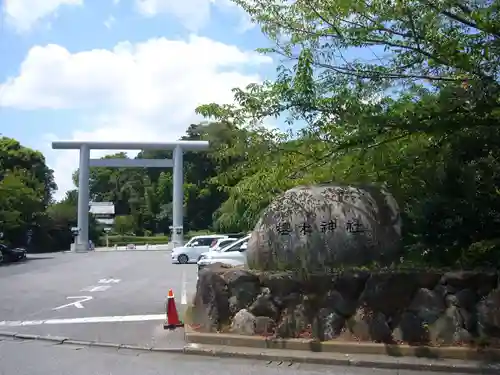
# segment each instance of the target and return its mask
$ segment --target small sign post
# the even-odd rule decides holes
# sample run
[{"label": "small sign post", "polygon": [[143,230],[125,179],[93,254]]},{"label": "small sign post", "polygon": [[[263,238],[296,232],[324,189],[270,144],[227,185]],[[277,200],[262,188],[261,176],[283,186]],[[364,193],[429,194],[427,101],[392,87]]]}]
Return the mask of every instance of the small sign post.
[{"label": "small sign post", "polygon": [[106,234],[106,247],[109,248],[109,233],[111,230],[111,228],[110,227],[106,227],[105,229],[104,227],[104,230]]}]

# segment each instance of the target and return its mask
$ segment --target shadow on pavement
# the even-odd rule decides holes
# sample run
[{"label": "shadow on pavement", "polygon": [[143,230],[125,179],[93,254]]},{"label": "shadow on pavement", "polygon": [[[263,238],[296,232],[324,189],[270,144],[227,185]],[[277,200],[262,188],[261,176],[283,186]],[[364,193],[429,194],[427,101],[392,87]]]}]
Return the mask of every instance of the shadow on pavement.
[{"label": "shadow on pavement", "polygon": [[0,266],[5,267],[10,267],[22,265],[33,261],[42,260],[50,260],[55,258],[51,256],[45,256],[33,257],[29,255],[28,255],[26,259],[11,262],[5,261],[1,263],[0,262]]},{"label": "shadow on pavement", "polygon": [[43,336],[57,336],[79,341],[109,343],[124,345],[130,345],[151,348],[165,348],[176,349],[183,348],[185,344],[184,328],[180,328],[172,331],[163,329],[163,322],[153,321],[145,321],[143,322],[101,323],[77,324],[45,325],[18,327],[14,330],[18,333],[33,334]]},{"label": "shadow on pavement", "polygon": [[46,260],[53,259],[56,257],[52,256],[35,256],[31,254],[30,253],[27,257],[26,261],[41,260]]}]

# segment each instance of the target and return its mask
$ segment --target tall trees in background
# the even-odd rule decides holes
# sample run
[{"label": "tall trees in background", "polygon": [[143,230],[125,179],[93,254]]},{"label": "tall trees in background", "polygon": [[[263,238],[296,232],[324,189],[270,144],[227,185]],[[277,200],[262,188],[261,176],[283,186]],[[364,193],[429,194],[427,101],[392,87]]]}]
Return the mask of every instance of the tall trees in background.
[{"label": "tall trees in background", "polygon": [[[117,230],[123,234],[148,235],[159,233],[169,234],[172,221],[172,169],[163,170],[156,168],[101,168],[90,168],[90,196],[93,201],[114,202],[117,218]],[[220,206],[227,198],[227,186],[217,180],[217,176],[229,165],[219,158],[219,151],[230,146],[238,133],[245,132],[227,123],[204,123],[190,125],[182,139],[187,140],[210,140],[212,147],[209,152],[187,152],[184,157],[184,191],[185,231],[205,230],[213,227],[213,220]],[[172,158],[172,151],[148,150],[138,153],[137,158],[157,159],[162,158]],[[124,153],[105,156],[111,158],[116,157],[120,158],[127,157]],[[78,170],[74,172],[74,184],[77,185]]]},{"label": "tall trees in background", "polygon": [[[31,233],[32,250],[42,251],[68,249],[72,240],[71,227],[77,226],[77,189],[68,191],[63,199],[57,203],[52,200],[53,193],[56,188],[53,177],[53,173],[46,165],[42,154],[22,146],[15,140],[5,137],[0,139],[0,232],[4,233],[3,240],[9,243],[26,246],[28,233]],[[90,168],[90,192],[91,200],[99,202],[114,202],[116,214],[115,231],[120,234],[130,234],[140,236],[158,234],[170,234],[169,227],[172,221],[172,174],[170,169],[165,170],[137,168]],[[185,190],[184,204],[185,208],[185,231],[212,229],[214,216],[221,204],[228,196],[226,187],[217,181],[217,176],[227,165],[218,158],[219,149],[231,145],[232,140],[241,130],[228,124],[216,123],[191,124],[183,138],[192,140],[209,139],[214,147],[209,152],[186,153],[184,158]],[[171,151],[143,151],[138,154],[136,158],[172,158]],[[95,241],[102,233],[92,217],[90,237]],[[106,158],[124,158],[126,154],[107,155]],[[77,187],[78,171],[74,171],[73,179]],[[239,226],[232,226],[236,231]]]},{"label": "tall trees in background", "polygon": [[[240,231],[252,228],[260,212],[273,197],[291,187],[301,184],[340,182],[385,184],[397,198],[403,211],[405,258],[435,265],[500,265],[500,17],[498,4],[494,2],[405,0],[336,1],[328,0],[299,0],[294,2],[269,0],[232,0],[246,11],[268,36],[273,47],[261,50],[279,57],[282,62],[275,80],[235,90],[235,105],[205,104],[196,110],[211,122],[191,125],[183,139],[207,139],[213,144],[209,153],[187,153],[185,157],[185,230],[213,229],[221,231]],[[120,232],[140,234],[167,233],[171,220],[172,179],[170,170],[93,168],[91,172],[91,197],[97,201],[114,201],[119,218],[116,229]],[[68,216],[75,192],[70,192],[66,200],[47,209],[54,182],[40,155],[32,151],[11,151],[0,154],[3,178],[0,202],[6,208],[0,213],[12,232],[42,217]],[[146,151],[137,156],[146,158],[172,157],[169,151]],[[280,131],[270,126],[277,122],[290,124],[289,129]],[[26,159],[38,163],[35,172],[26,167]],[[4,140],[1,150],[20,149]]]},{"label": "tall trees in background", "polygon": [[26,242],[28,231],[38,227],[46,221],[45,211],[51,202],[52,194],[56,187],[52,171],[46,166],[44,157],[41,153],[22,146],[16,140],[4,137],[0,137],[0,229],[5,241],[21,243]]},{"label": "tall trees in background", "polygon": [[[37,252],[64,250],[69,249],[72,239],[71,228],[77,224],[77,192],[73,190],[68,192],[61,202],[53,202],[53,194],[57,187],[54,181],[53,172],[46,164],[44,156],[39,152],[23,146],[16,140],[1,136],[0,141],[0,231],[3,235],[1,241],[14,245],[27,247],[30,251]],[[95,240],[99,237],[100,233],[95,222],[91,217],[90,224],[90,237]]]}]

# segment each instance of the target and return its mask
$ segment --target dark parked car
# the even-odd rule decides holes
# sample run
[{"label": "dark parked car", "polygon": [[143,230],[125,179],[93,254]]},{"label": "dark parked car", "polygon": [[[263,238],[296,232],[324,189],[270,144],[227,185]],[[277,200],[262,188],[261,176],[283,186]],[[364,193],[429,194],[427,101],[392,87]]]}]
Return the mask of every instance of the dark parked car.
[{"label": "dark parked car", "polygon": [[26,259],[26,250],[22,248],[10,248],[3,244],[0,244],[0,251],[3,257],[3,262],[7,263],[8,262],[15,262],[21,260]]}]

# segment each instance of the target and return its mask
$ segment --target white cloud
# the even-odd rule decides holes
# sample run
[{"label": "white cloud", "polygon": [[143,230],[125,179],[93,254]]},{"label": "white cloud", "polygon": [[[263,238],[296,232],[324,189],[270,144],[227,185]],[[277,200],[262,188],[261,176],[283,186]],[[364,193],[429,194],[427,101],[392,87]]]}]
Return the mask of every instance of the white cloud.
[{"label": "white cloud", "polygon": [[19,32],[24,32],[28,31],[39,21],[53,14],[63,6],[79,6],[83,5],[83,0],[4,0],[3,12],[7,23],[14,27]]},{"label": "white cloud", "polygon": [[[78,130],[74,131],[71,138],[89,140],[155,141],[178,139],[190,123],[198,120],[193,111],[197,105],[210,102],[229,103],[233,100],[231,89],[262,80],[258,74],[243,73],[242,69],[255,71],[263,64],[272,63],[270,58],[202,37],[192,36],[186,41],[159,38],[136,44],[126,42],[120,43],[111,50],[98,49],[73,53],[58,45],[36,46],[31,49],[20,67],[19,74],[0,85],[0,106],[29,110],[42,109],[76,109],[85,113],[85,118],[74,117]],[[48,138],[41,141],[51,167],[55,170],[56,179],[61,191],[59,196],[72,187],[71,174],[78,166],[78,151],[51,151]],[[56,140],[50,134],[50,140]]]},{"label": "white cloud", "polygon": [[104,26],[109,29],[113,26],[116,21],[116,20],[111,14],[104,22]]},{"label": "white cloud", "polygon": [[162,13],[171,14],[180,20],[186,28],[192,31],[197,31],[204,27],[209,21],[211,13],[211,7],[216,7],[224,11],[229,11],[240,17],[240,25],[238,29],[241,33],[250,29],[254,26],[249,20],[247,14],[230,0],[139,0],[135,0],[138,11],[143,15],[147,17],[152,17]]}]

